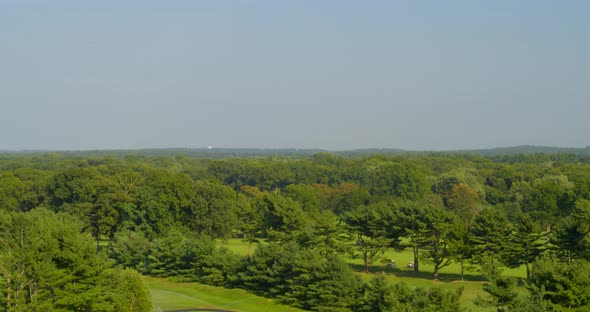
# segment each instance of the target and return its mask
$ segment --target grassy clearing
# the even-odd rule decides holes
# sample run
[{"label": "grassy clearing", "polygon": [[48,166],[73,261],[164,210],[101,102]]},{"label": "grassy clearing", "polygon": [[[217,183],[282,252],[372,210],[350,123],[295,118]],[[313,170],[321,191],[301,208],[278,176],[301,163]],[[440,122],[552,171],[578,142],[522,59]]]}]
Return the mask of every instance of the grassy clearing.
[{"label": "grassy clearing", "polygon": [[[237,238],[233,238],[227,240],[219,241],[220,246],[227,248],[237,255],[244,256],[244,257],[248,255],[249,243],[242,240],[242,239]],[[258,244],[259,243],[253,243],[251,247],[251,252],[253,253],[256,248]]]},{"label": "grassy clearing", "polygon": [[[359,257],[346,256],[346,260],[363,280],[368,280],[379,275],[384,275],[387,280],[393,282],[402,282],[414,287],[431,287],[436,286],[448,289],[463,287],[464,288],[461,300],[463,306],[469,311],[495,311],[495,308],[484,308],[473,305],[473,301],[478,295],[485,296],[482,285],[485,280],[477,270],[477,267],[473,266],[464,272],[464,280],[461,280],[461,268],[459,264],[454,263],[440,270],[438,282],[433,280],[433,265],[422,261],[420,264],[420,272],[414,274],[413,270],[406,268],[407,263],[413,261],[413,254],[411,250],[396,251],[391,249],[385,252],[383,256],[375,260],[373,265],[369,274],[361,273],[363,270],[363,260]],[[247,256],[248,250],[248,244],[238,239],[230,239],[219,244],[229,249],[240,256]],[[503,275],[512,276],[521,279],[526,278],[526,271],[524,267],[513,269],[504,268]],[[388,269],[380,264],[382,259],[387,260],[394,260],[397,266],[395,269]],[[251,251],[255,249],[256,245],[255,243]],[[523,287],[521,290],[526,291]]]},{"label": "grassy clearing", "polygon": [[[461,299],[461,304],[469,311],[495,311],[495,308],[484,308],[474,305],[473,301],[478,295],[485,296],[486,294],[483,290],[484,277],[474,268],[464,271],[464,280],[461,280],[461,268],[459,264],[454,263],[440,270],[438,282],[433,280],[433,265],[422,261],[420,264],[420,272],[416,273],[406,267],[406,264],[413,261],[413,254],[411,250],[396,251],[392,250],[387,250],[381,258],[375,260],[373,265],[369,274],[361,273],[363,270],[363,262],[361,258],[346,257],[347,261],[363,280],[368,280],[379,275],[383,275],[387,281],[394,282],[403,282],[413,287],[418,287],[429,288],[434,286],[441,287],[445,289],[455,289],[463,287],[463,291]],[[505,275],[519,277],[525,277],[526,273],[523,268],[508,270],[503,271]],[[382,259],[389,260],[393,260],[398,267],[394,269],[388,269],[380,263]]]},{"label": "grassy clearing", "polygon": [[[386,273],[393,273],[399,277],[433,279],[432,273],[434,269],[433,265],[423,261],[420,262],[420,272],[417,274],[411,270],[406,268],[406,264],[413,261],[413,253],[408,249],[401,251],[397,251],[390,249],[385,252],[383,256],[376,259],[371,269],[372,272],[382,272],[381,260],[393,260],[397,265],[397,269]],[[248,243],[244,242],[240,239],[230,239],[225,241],[221,241],[219,245],[227,248],[239,256],[247,256],[248,252]],[[460,265],[455,262],[450,265],[441,269],[439,277],[441,281],[460,281],[460,277],[461,269]],[[466,269],[464,273],[464,279],[467,281],[483,281],[483,278],[477,270],[478,268],[474,266],[468,270]],[[526,278],[526,271],[524,267],[513,269],[504,268],[503,275],[521,278]],[[354,270],[359,272],[363,270],[363,263],[360,257],[354,258],[349,256],[345,258],[350,263]],[[252,249],[252,253],[256,248],[257,244],[253,244]]]},{"label": "grassy clearing", "polygon": [[145,281],[151,291],[155,310],[162,311],[179,309],[202,308],[221,309],[235,311],[260,311],[264,312],[279,311],[302,311],[295,308],[278,304],[273,301],[273,300],[257,296],[240,289],[228,289],[195,283],[175,283],[162,278],[145,277]]},{"label": "grassy clearing", "polygon": [[[382,260],[393,260],[397,265],[397,269],[390,272],[402,277],[416,277],[416,275],[421,278],[432,279],[434,267],[433,265],[423,260],[420,263],[420,272],[416,274],[412,269],[407,269],[406,266],[409,262],[413,262],[413,254],[411,250],[407,249],[399,252],[390,249],[385,252],[383,256],[375,260],[371,269],[374,272],[382,271]],[[448,266],[440,269],[439,277],[441,281],[461,281],[461,266],[457,263],[452,263]],[[465,266],[469,269],[464,270],[464,280],[469,281],[484,281],[476,266]],[[524,266],[514,269],[504,268],[503,276],[511,276],[519,278],[526,278],[526,271]],[[363,260],[359,257],[346,257],[347,260],[352,266],[355,271],[363,271]]]}]

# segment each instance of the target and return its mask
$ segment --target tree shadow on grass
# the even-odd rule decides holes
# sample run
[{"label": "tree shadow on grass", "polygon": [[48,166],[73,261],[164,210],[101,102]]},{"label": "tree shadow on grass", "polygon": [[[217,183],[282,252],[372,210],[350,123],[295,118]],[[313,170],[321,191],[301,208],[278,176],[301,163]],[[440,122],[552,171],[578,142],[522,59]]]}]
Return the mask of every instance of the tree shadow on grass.
[{"label": "tree shadow on grass", "polygon": [[[371,266],[369,269],[369,273],[376,274],[382,274],[389,275],[401,278],[417,278],[427,280],[434,280],[434,276],[433,272],[415,272],[411,269],[403,268],[383,268],[379,266]],[[450,282],[461,281],[461,275],[454,273],[446,273],[440,272],[438,281],[443,282]],[[482,282],[487,280],[481,275],[479,274],[472,274],[468,273],[463,275],[463,281]],[[360,264],[351,264],[352,269],[357,272],[364,272],[364,265]]]},{"label": "tree shadow on grass", "polygon": [[184,309],[166,310],[162,311],[165,312],[183,312],[200,311],[204,311],[223,312],[234,312],[230,310],[215,309],[207,308],[190,308],[188,309]]}]

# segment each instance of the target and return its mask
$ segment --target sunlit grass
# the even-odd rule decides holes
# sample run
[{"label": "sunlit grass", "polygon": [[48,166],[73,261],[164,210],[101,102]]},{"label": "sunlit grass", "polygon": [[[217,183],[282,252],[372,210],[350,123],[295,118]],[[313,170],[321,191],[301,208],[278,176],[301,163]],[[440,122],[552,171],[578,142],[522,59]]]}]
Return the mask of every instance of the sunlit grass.
[{"label": "sunlit grass", "polygon": [[[461,280],[461,266],[457,263],[452,263],[448,266],[440,269],[438,282],[433,279],[433,272],[434,266],[426,261],[421,260],[420,265],[420,271],[416,273],[406,267],[409,262],[413,262],[413,252],[409,249],[398,251],[389,248],[384,254],[374,259],[369,274],[363,273],[363,261],[360,256],[354,257],[346,254],[345,259],[363,280],[368,280],[382,274],[388,282],[403,282],[412,287],[424,287],[429,288],[435,286],[450,289],[462,287],[464,288],[461,300],[461,304],[469,311],[494,311],[494,308],[484,308],[474,305],[473,301],[478,295],[483,296],[487,295],[483,290],[483,284],[485,280],[479,271],[479,267],[474,265],[465,267],[469,269],[464,270],[464,280]],[[220,246],[224,246],[240,256],[247,256],[248,252],[248,243],[244,242],[240,239],[230,239],[226,241],[220,242]],[[523,266],[515,269],[504,268],[503,275],[510,276],[522,279],[526,277],[526,270]],[[394,269],[387,268],[385,263],[392,260],[395,262],[397,267]],[[519,287],[519,292],[526,293],[525,287]],[[258,244],[253,244],[252,251],[253,253]]]},{"label": "sunlit grass", "polygon": [[240,289],[228,289],[195,283],[177,283],[161,278],[145,277],[145,281],[151,291],[155,311],[162,311],[179,309],[206,308],[248,312],[263,311],[302,311],[295,308],[278,304],[275,301],[252,294]]}]

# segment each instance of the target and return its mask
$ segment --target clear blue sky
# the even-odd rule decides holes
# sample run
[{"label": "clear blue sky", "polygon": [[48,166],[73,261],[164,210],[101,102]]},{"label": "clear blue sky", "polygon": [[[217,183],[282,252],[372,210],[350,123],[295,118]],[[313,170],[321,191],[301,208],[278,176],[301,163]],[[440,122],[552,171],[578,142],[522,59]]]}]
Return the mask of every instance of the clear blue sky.
[{"label": "clear blue sky", "polygon": [[582,147],[590,144],[590,1],[277,1],[119,1],[40,1],[4,0],[0,2],[0,149],[95,149],[173,147],[231,147],[344,149],[382,147],[425,150],[480,148],[525,144]]}]

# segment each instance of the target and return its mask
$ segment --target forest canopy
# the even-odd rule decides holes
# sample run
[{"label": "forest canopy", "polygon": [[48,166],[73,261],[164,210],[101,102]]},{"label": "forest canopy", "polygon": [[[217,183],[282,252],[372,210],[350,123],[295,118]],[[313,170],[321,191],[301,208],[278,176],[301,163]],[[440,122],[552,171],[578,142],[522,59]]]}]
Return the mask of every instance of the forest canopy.
[{"label": "forest canopy", "polygon": [[[314,310],[337,309],[363,311],[377,306],[381,310],[459,310],[460,292],[452,294],[436,289],[421,297],[407,290],[403,284],[390,285],[379,279],[363,282],[343,257],[351,253],[363,260],[362,272],[370,272],[386,249],[411,250],[413,257],[412,270],[419,273],[422,262],[433,265],[432,278],[438,280],[440,271],[453,262],[465,268],[473,264],[483,269],[488,283],[484,290],[488,296],[477,303],[502,309],[537,304],[551,309],[587,307],[590,288],[580,277],[590,258],[590,165],[583,156],[526,154],[509,156],[488,156],[439,154],[344,156],[326,152],[307,155],[211,158],[180,155],[169,156],[133,154],[90,155],[44,154],[0,154],[0,236],[0,270],[1,306],[6,310],[33,309],[68,310],[113,310],[118,311],[151,309],[150,299],[140,274],[227,287],[238,287],[300,308]],[[515,268],[525,266],[528,283],[526,296],[513,291],[514,282],[499,275],[497,267]],[[215,242],[238,237],[249,245],[247,257],[241,259]],[[569,282],[555,289],[556,276],[568,276]]]}]

